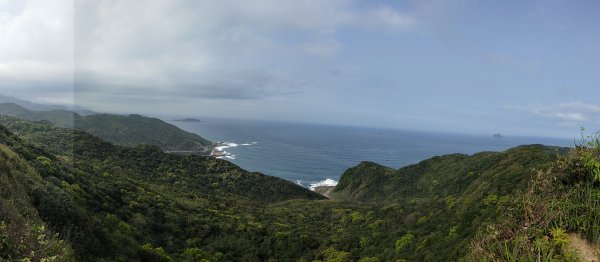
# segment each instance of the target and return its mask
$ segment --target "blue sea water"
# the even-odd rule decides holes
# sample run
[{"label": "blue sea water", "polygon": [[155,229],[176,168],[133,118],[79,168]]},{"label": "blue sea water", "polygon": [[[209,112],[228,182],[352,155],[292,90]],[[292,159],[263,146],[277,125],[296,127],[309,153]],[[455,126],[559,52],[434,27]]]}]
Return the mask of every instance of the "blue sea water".
[{"label": "blue sea water", "polygon": [[336,126],[225,119],[203,119],[203,122],[169,122],[185,130],[198,134],[210,140],[231,143],[224,150],[228,155],[226,159],[245,169],[283,178],[307,186],[319,183],[334,184],[345,170],[358,164],[362,161],[372,161],[389,167],[398,168],[418,162],[434,156],[455,153],[471,154],[482,151],[500,151],[523,144],[540,144],[560,146],[573,146],[573,140],[529,137],[512,137],[494,138],[492,134],[485,136],[406,131],[398,130]]}]

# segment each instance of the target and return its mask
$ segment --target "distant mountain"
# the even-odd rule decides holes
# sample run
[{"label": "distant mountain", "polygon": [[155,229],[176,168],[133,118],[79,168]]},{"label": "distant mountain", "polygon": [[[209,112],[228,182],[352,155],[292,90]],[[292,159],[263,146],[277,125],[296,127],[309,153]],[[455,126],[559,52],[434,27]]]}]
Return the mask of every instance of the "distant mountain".
[{"label": "distant mountain", "polygon": [[30,110],[20,105],[13,103],[0,103],[0,114],[12,116],[23,119],[34,121],[47,121],[52,123],[58,126],[65,127],[73,127],[76,120],[78,120],[82,117],[80,115],[71,111],[58,109],[45,111]]},{"label": "distant mountain", "polygon": [[55,105],[45,104],[35,103],[28,101],[8,96],[0,95],[0,103],[13,103],[21,106],[31,110],[69,110],[69,108],[65,106],[61,105]]},{"label": "distant mountain", "polygon": [[12,116],[22,119],[34,121],[47,121],[59,127],[73,128],[93,134],[107,141],[122,145],[132,146],[142,144],[147,144],[159,146],[162,150],[169,151],[183,151],[192,153],[208,154],[212,148],[213,143],[195,134],[184,131],[175,126],[156,118],[151,118],[135,115],[94,114],[85,116],[66,110],[34,111],[13,103],[4,103],[0,105],[0,114]]}]

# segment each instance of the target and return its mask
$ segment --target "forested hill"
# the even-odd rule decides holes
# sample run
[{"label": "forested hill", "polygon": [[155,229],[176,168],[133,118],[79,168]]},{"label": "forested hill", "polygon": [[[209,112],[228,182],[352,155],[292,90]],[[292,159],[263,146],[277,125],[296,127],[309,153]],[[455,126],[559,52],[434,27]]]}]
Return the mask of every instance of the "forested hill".
[{"label": "forested hill", "polygon": [[509,195],[516,190],[524,190],[527,185],[527,181],[536,173],[531,170],[543,170],[553,163],[558,154],[563,154],[569,149],[536,145],[528,145],[510,149],[505,152],[483,152],[472,155],[454,154],[434,157],[413,165],[396,170],[370,162],[363,162],[357,166],[349,169],[342,175],[338,184],[331,194],[332,198],[342,200],[386,202],[408,201],[452,196],[460,198],[474,197],[481,198],[480,194]]},{"label": "forested hill", "polygon": [[434,157],[413,165],[398,169],[391,169],[372,162],[363,162],[343,173],[338,184],[330,194],[330,198],[339,201],[361,203],[365,205],[384,205],[401,209],[397,218],[402,229],[397,236],[397,252],[410,261],[424,261],[439,260],[444,256],[453,260],[464,256],[468,253],[471,241],[480,229],[495,223],[504,210],[520,199],[520,195],[526,191],[529,182],[539,170],[548,169],[564,149],[537,145],[515,147],[505,152],[483,152],[472,155],[454,154]]},{"label": "forested hill", "polygon": [[396,170],[370,162],[364,162],[346,171],[330,194],[331,198],[340,201],[360,202],[364,205],[383,204],[400,207],[404,210],[403,221],[406,231],[396,242],[397,251],[410,260],[419,261],[442,260],[432,249],[439,251],[449,260],[460,258],[470,261],[600,261],[600,140],[598,136],[582,137],[582,142],[574,148],[561,148],[538,145],[521,146],[502,152],[483,152],[472,155],[454,154],[436,157]]},{"label": "forested hill", "polygon": [[579,255],[574,252],[600,239],[600,147],[584,146],[569,150],[538,145],[522,146],[502,152],[486,152],[468,156],[457,154],[435,157],[396,171],[367,161],[344,173],[330,200],[286,180],[246,171],[228,162],[210,157],[165,154],[157,146],[122,147],[81,131],[57,127],[46,123],[3,117],[6,128],[0,126],[0,260],[113,261],[480,261],[575,261]]},{"label": "forested hill", "polygon": [[236,260],[245,253],[236,246],[253,238],[244,227],[255,227],[257,236],[268,234],[255,216],[262,214],[262,206],[290,199],[325,199],[320,195],[286,180],[245,171],[226,161],[209,157],[166,154],[151,145],[132,148],[117,146],[83,132],[56,127],[42,123],[17,120],[8,128],[20,134],[16,136],[0,125],[0,184],[1,188],[0,227],[0,259],[17,260],[27,257],[37,260],[44,258],[55,258],[59,261],[70,260],[87,261],[102,258],[112,260],[169,261],[172,256],[193,261],[214,256],[221,261]]},{"label": "forested hill", "polygon": [[155,145],[166,151],[188,151],[200,154],[209,154],[214,144],[198,135],[184,131],[173,125],[156,118],[152,118],[136,115],[95,114],[83,116],[71,111],[63,110],[36,111],[28,109],[13,103],[0,103],[0,115],[6,115],[15,117],[26,120],[37,121],[47,121],[59,127],[73,128],[84,131],[97,136],[107,141],[121,145],[131,146],[143,144]]},{"label": "forested hill", "polygon": [[185,155],[176,155],[164,153],[158,147],[150,145],[142,145],[134,147],[126,147],[112,144],[85,132],[69,129],[56,127],[48,124],[23,120],[14,119],[10,121],[6,120],[1,122],[11,122],[6,127],[11,131],[18,134],[20,138],[37,147],[58,157],[68,157],[72,164],[81,169],[90,168],[90,172],[98,171],[99,166],[107,168],[104,172],[125,176],[130,178],[134,177],[167,185],[178,184],[173,190],[184,192],[188,190],[198,190],[207,195],[222,193],[227,193],[255,200],[268,201],[278,201],[291,198],[324,198],[319,195],[289,181],[257,173],[248,172],[227,161],[205,156]]}]

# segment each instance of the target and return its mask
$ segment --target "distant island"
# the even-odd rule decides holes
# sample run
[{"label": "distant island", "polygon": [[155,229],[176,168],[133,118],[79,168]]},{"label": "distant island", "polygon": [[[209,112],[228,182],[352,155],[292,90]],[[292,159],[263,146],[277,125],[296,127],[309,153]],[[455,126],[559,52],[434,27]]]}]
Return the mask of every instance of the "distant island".
[{"label": "distant island", "polygon": [[493,137],[496,138],[501,139],[499,138],[504,138],[504,136],[500,134],[494,134]]},{"label": "distant island", "polygon": [[184,118],[182,119],[176,119],[173,121],[184,122],[203,122],[200,119],[196,118]]}]

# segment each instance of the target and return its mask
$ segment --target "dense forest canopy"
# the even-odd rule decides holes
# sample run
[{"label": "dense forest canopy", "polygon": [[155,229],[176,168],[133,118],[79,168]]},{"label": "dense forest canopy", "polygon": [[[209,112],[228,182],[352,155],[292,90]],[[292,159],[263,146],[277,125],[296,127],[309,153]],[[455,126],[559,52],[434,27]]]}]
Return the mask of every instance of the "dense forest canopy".
[{"label": "dense forest canopy", "polygon": [[[0,119],[0,185],[1,189],[0,228],[0,258],[9,260],[22,259],[153,261],[414,261],[480,260],[510,260],[512,255],[523,258],[575,259],[577,255],[569,247],[568,233],[579,233],[584,240],[597,241],[599,237],[600,219],[598,179],[598,153],[590,144],[570,149],[534,145],[517,147],[503,152],[484,152],[472,155],[455,154],[436,157],[396,170],[366,161],[346,171],[329,199],[286,180],[246,171],[226,161],[202,156],[167,154],[157,146],[143,145],[131,147],[119,146],[82,131],[55,126],[45,121],[36,122],[2,115]],[[534,203],[536,208],[533,217],[523,216],[523,211]]]},{"label": "dense forest canopy", "polygon": [[81,115],[75,112],[64,109],[46,110],[31,110],[15,103],[0,103],[0,114],[33,121],[46,121],[59,127],[72,128],[92,134],[109,142],[121,145],[132,146],[144,144],[155,145],[166,151],[187,151],[198,154],[209,154],[214,145],[214,143],[199,136],[199,135],[184,131],[173,125],[156,118],[145,117],[140,115],[126,115],[104,114],[97,113],[86,115]]}]

